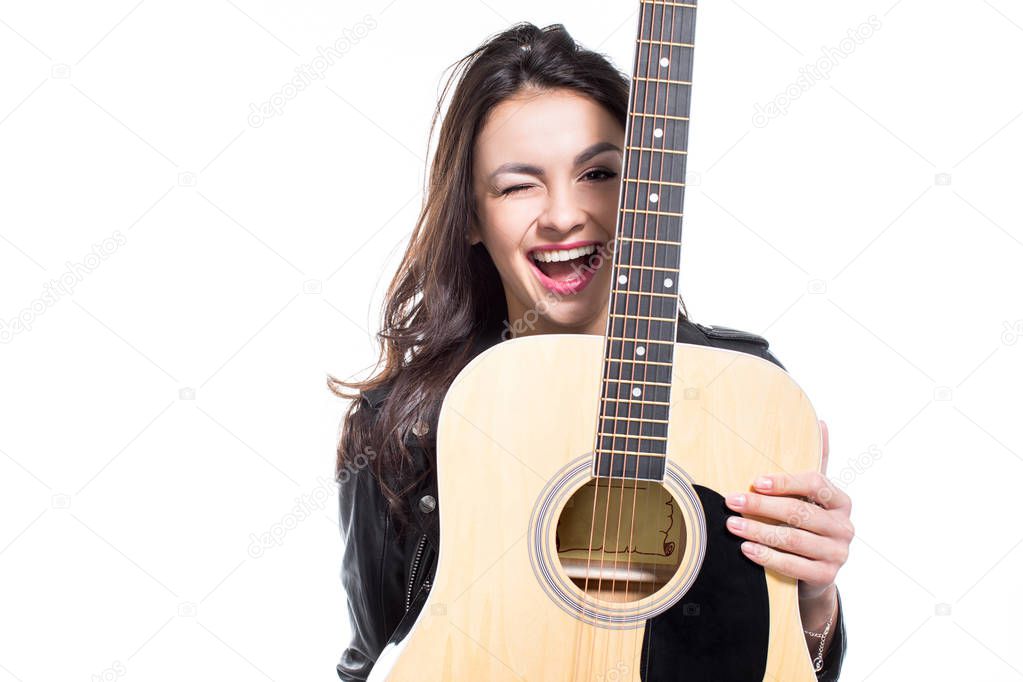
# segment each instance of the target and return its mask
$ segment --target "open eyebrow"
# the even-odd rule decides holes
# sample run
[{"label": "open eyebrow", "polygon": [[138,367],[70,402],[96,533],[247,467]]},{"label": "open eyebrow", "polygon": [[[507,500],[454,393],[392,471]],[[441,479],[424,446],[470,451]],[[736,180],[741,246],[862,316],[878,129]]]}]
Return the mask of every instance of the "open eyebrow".
[{"label": "open eyebrow", "polygon": [[[488,179],[490,182],[498,175],[505,172],[526,174],[538,176],[543,176],[545,172],[541,168],[528,164],[517,162],[508,162],[500,166],[489,174]],[[579,153],[575,158],[573,163],[577,166],[586,162],[595,156],[606,151],[613,150],[617,151],[621,154],[621,148],[613,143],[603,141],[594,144]]]}]

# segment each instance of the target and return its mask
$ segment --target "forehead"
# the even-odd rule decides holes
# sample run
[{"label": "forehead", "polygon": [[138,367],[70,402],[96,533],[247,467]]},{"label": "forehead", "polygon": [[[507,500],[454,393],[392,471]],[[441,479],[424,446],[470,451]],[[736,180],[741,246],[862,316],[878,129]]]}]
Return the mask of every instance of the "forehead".
[{"label": "forehead", "polygon": [[571,91],[561,90],[539,92],[534,90],[506,99],[492,109],[476,142],[475,153],[477,169],[484,172],[506,161],[519,161],[541,163],[569,162],[581,150],[597,141],[606,140],[621,146],[625,131],[611,114],[592,99]]}]

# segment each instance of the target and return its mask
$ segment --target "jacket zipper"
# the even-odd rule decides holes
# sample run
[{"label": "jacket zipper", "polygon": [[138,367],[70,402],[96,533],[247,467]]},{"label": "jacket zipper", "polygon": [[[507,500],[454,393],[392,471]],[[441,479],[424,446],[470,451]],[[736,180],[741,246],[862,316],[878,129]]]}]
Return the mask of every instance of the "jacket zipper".
[{"label": "jacket zipper", "polygon": [[417,570],[420,562],[427,538],[427,534],[423,534],[420,539],[412,562],[409,581],[406,594],[405,607],[406,613],[410,608],[413,588]]}]

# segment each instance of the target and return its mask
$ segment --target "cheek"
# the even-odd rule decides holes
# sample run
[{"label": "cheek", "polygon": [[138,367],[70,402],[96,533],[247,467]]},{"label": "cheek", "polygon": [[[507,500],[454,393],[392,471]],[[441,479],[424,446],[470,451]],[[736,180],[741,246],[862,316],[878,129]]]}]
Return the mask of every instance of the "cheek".
[{"label": "cheek", "polygon": [[593,204],[589,212],[596,220],[599,226],[603,227],[608,233],[609,238],[615,234],[615,224],[618,219],[618,195],[617,191],[612,195],[604,196]]},{"label": "cheek", "polygon": [[614,182],[609,182],[589,189],[579,194],[580,201],[585,211],[598,220],[601,226],[607,228],[609,232],[613,232],[615,223],[617,217],[620,183]]},{"label": "cheek", "polygon": [[504,205],[489,211],[486,217],[485,237],[491,250],[491,255],[495,260],[508,261],[514,259],[527,233],[532,220],[529,216],[534,215],[527,206],[527,202],[516,202],[515,205]]},{"label": "cheek", "polygon": [[600,211],[595,214],[600,216],[601,226],[608,230],[609,235],[613,235],[616,225],[618,209],[617,194],[612,200],[602,207]]}]

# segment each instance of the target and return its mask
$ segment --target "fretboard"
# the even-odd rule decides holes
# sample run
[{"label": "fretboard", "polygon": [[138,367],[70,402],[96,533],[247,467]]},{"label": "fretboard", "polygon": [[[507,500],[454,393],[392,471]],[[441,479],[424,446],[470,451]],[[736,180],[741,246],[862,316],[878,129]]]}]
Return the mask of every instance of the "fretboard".
[{"label": "fretboard", "polygon": [[681,239],[686,169],[696,4],[641,0],[628,120],[606,336],[603,379],[594,462],[594,475],[660,481],[664,477],[674,344],[677,333]]}]

